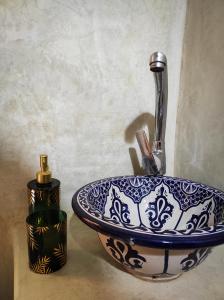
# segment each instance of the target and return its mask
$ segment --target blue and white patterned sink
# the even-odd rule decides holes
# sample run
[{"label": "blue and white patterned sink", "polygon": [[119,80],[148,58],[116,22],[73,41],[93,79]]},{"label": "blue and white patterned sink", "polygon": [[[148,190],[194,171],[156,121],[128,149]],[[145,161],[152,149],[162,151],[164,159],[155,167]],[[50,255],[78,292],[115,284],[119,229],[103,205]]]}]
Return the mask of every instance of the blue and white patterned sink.
[{"label": "blue and white patterned sink", "polygon": [[125,176],[100,180],[89,184],[77,191],[73,197],[72,204],[74,211],[80,218],[84,222],[98,232],[101,241],[105,249],[115,260],[119,262],[130,272],[137,276],[153,279],[172,279],[200,264],[210,252],[212,247],[224,243],[224,193],[211,187],[184,179],[162,176]]}]

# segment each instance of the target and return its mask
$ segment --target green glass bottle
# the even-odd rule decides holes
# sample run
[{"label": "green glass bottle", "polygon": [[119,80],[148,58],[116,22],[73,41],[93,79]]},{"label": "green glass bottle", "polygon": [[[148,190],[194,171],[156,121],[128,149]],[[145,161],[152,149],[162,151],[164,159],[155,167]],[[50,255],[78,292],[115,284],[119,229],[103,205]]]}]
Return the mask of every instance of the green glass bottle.
[{"label": "green glass bottle", "polygon": [[54,272],[58,270],[63,267],[66,263],[67,257],[67,216],[64,211],[52,209],[49,209],[36,212],[28,216],[26,220],[28,239],[28,244],[29,266],[32,271],[36,273],[42,274],[46,274]]},{"label": "green glass bottle", "polygon": [[48,166],[48,156],[44,154],[40,154],[40,170],[36,174],[36,179],[29,181],[27,185],[28,201],[29,210],[29,214],[39,211],[47,209],[60,209],[60,181],[56,179],[51,177],[51,172]]}]

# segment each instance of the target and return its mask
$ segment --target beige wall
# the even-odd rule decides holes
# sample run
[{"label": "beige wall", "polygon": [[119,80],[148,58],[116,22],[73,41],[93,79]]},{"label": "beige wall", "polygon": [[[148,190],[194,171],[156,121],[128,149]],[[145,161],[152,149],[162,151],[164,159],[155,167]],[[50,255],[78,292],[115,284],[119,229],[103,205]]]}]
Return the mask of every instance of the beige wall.
[{"label": "beige wall", "polygon": [[224,1],[220,0],[199,0],[188,2],[185,36],[184,41],[180,96],[177,116],[177,126],[175,158],[175,175],[193,179],[211,185],[224,189],[224,55]]},{"label": "beige wall", "polygon": [[26,182],[33,178],[39,164],[38,155],[43,152],[49,154],[51,166],[54,176],[62,181],[62,207],[71,211],[71,197],[79,187],[91,181],[108,176],[129,174],[133,172],[128,148],[137,146],[134,137],[135,131],[146,123],[154,113],[155,98],[153,77],[148,67],[149,54],[159,49],[167,54],[170,66],[169,81],[169,100],[167,132],[167,151],[168,173],[173,175],[173,166],[175,131],[175,123],[179,86],[179,78],[186,5],[186,1],[171,0],[167,1],[157,0],[138,1],[132,0],[116,1],[96,0],[92,1],[18,0],[0,1],[0,140],[0,197],[2,205],[1,215],[16,217],[22,209],[27,214],[26,191]]}]

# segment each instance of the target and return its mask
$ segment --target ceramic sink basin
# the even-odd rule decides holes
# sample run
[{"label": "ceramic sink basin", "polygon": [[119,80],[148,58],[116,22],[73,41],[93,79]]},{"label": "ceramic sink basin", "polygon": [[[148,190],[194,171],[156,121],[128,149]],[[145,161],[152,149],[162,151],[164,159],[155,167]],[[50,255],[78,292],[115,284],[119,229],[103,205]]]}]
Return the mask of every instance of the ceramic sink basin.
[{"label": "ceramic sink basin", "polygon": [[224,243],[224,193],[214,188],[198,183],[183,179],[163,176],[125,176],[105,179],[88,184],[77,191],[73,197],[72,204],[74,211],[83,222],[98,232],[102,244],[109,255],[135,276],[155,280],[174,279],[184,272],[188,271],[199,265],[211,251],[211,247]]}]

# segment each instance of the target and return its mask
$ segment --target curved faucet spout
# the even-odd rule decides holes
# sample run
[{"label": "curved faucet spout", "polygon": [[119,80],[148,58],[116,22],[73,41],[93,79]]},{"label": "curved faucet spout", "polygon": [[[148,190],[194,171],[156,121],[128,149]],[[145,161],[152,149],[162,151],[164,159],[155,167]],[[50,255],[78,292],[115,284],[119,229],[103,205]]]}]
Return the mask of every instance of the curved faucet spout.
[{"label": "curved faucet spout", "polygon": [[165,139],[166,121],[167,111],[168,89],[167,61],[166,57],[163,53],[159,52],[154,52],[150,57],[150,63],[149,61],[150,70],[154,73],[156,96],[155,122],[155,134],[153,144],[153,154],[157,163],[157,167],[160,175],[164,175],[166,171],[166,166],[165,143]]},{"label": "curved faucet spout", "polygon": [[155,121],[155,131],[154,140],[152,144],[152,151],[148,151],[150,145],[148,141],[144,132],[140,131],[136,133],[137,140],[139,144],[143,159],[143,167],[147,175],[164,175],[166,172],[166,166],[165,143],[165,139],[166,121],[167,111],[168,89],[167,61],[166,57],[163,53],[159,52],[154,52],[150,57],[150,63],[149,61],[150,70],[154,73],[156,96]]}]

